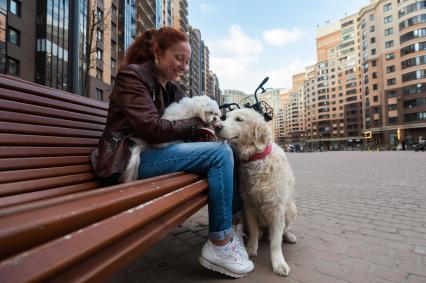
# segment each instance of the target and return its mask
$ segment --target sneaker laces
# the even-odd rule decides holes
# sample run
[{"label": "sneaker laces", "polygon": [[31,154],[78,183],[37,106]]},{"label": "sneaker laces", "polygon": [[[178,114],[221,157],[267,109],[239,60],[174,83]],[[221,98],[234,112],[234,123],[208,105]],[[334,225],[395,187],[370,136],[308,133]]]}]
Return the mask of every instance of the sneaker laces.
[{"label": "sneaker laces", "polygon": [[243,228],[244,227],[240,224],[236,224],[234,228],[234,235],[237,237],[235,237],[238,242],[239,245],[244,246],[244,240],[245,234]]}]

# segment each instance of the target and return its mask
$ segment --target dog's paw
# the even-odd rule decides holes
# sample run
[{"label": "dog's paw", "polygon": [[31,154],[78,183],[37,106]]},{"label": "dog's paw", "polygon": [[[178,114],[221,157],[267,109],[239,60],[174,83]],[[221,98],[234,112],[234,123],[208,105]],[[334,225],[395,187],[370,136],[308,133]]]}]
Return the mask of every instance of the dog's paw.
[{"label": "dog's paw", "polygon": [[283,240],[288,243],[295,244],[297,241],[297,237],[293,234],[292,233],[287,231],[283,235]]},{"label": "dog's paw", "polygon": [[277,264],[275,264],[273,262],[273,272],[279,275],[284,276],[288,276],[290,272],[290,268],[286,262],[285,261]]},{"label": "dog's paw", "polygon": [[250,244],[250,241],[247,245],[247,252],[250,257],[252,257],[257,256],[258,246],[258,245],[259,244],[255,243]]}]

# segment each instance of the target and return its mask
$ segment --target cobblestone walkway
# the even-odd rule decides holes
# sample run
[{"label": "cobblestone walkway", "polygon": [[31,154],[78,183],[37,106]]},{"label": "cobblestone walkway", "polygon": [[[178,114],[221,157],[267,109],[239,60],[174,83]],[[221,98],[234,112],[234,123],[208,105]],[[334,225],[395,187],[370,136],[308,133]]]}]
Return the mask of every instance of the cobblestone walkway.
[{"label": "cobblestone walkway", "polygon": [[426,153],[404,152],[325,152],[317,153],[287,154],[296,177],[296,196],[299,214],[294,227],[294,232],[299,239],[296,245],[283,244],[284,255],[292,270],[289,277],[286,278],[273,274],[270,262],[268,240],[261,242],[258,256],[254,259],[255,271],[245,278],[236,280],[203,269],[198,263],[197,258],[207,235],[207,209],[203,209],[139,259],[118,273],[111,279],[110,283],[133,282],[257,282],[261,283],[286,282],[332,283],[337,282],[426,282]]}]

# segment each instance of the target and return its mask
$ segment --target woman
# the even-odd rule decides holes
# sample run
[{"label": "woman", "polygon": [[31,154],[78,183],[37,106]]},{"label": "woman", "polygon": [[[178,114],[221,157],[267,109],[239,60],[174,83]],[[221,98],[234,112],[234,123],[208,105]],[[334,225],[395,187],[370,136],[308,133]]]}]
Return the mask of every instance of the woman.
[{"label": "woman", "polygon": [[[179,140],[195,140],[199,133],[198,128],[204,126],[203,122],[198,118],[174,121],[165,120],[160,118],[168,105],[184,97],[183,92],[173,83],[188,69],[191,53],[188,37],[182,32],[166,27],[159,30],[148,30],[135,40],[128,50],[123,66],[117,75],[115,85],[110,97],[107,124],[97,149],[93,152],[91,160],[96,174],[102,177],[118,180],[129,160],[131,143],[129,137],[135,136],[149,143],[155,144]],[[234,165],[233,152],[227,144],[208,142],[176,143],[164,148],[145,150],[140,157],[139,178],[142,179],[178,171],[207,174],[209,186],[209,235],[198,260],[205,267],[235,277],[245,276],[255,268],[249,259],[242,240],[242,224],[231,226],[238,223],[238,214],[241,209],[241,200],[234,182]]]}]

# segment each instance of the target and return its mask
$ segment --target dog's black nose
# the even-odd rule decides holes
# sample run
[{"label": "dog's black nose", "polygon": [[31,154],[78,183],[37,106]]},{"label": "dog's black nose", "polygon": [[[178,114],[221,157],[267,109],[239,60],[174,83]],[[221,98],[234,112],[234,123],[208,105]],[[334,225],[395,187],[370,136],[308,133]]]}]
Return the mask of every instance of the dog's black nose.
[{"label": "dog's black nose", "polygon": [[219,118],[223,121],[227,120],[226,119],[226,114],[224,114]]},{"label": "dog's black nose", "polygon": [[222,130],[223,129],[223,125],[222,127],[221,123],[217,123],[212,125],[215,131],[218,132]]}]

